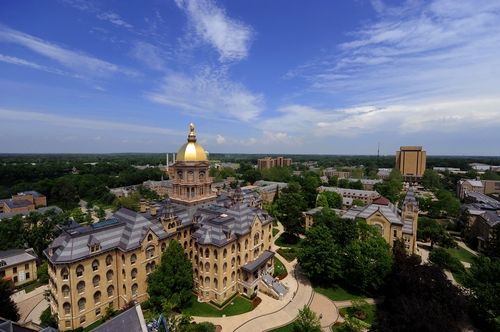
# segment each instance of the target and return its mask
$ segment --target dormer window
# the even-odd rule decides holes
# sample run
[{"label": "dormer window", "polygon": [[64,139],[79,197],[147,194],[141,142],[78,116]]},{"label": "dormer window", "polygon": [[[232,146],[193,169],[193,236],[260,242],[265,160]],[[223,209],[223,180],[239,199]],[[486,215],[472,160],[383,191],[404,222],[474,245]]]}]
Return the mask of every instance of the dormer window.
[{"label": "dormer window", "polygon": [[7,263],[3,260],[0,260],[0,267],[3,266],[7,265],[5,264]]}]

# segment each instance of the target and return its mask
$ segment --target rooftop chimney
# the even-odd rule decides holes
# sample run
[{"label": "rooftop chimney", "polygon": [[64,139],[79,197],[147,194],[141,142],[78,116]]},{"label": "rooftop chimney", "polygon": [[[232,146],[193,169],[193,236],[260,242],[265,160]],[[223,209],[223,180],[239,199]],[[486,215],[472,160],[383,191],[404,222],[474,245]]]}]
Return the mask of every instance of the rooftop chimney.
[{"label": "rooftop chimney", "polygon": [[141,199],[140,202],[140,211],[141,213],[145,213],[147,208],[146,201],[145,199]]}]

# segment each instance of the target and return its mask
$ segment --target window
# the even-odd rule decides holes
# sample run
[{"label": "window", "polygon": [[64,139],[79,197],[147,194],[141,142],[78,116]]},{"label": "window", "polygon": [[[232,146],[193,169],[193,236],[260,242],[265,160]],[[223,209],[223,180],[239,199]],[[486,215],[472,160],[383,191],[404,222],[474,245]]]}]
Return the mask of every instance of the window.
[{"label": "window", "polygon": [[208,262],[206,262],[205,265],[205,271],[208,272],[209,272],[210,268],[210,266]]},{"label": "window", "polygon": [[95,311],[95,315],[98,316],[101,314],[101,309],[99,308],[98,307]]},{"label": "window", "polygon": [[0,271],[0,278],[1,278],[5,277],[5,271]]},{"label": "window", "polygon": [[218,285],[218,279],[216,278],[214,278],[214,287],[216,288],[220,287]]},{"label": "window", "polygon": [[14,278],[14,283],[17,283],[18,282],[18,278],[19,277],[15,276],[14,276],[13,280]]},{"label": "window", "polygon": [[96,304],[101,302],[101,293],[102,292],[98,291],[96,293],[95,291],[93,298],[94,296],[94,303]]},{"label": "window", "polygon": [[231,253],[233,253],[234,255],[235,249],[235,245],[233,244],[231,248]]},{"label": "window", "polygon": [[78,265],[76,269],[76,273],[77,277],[81,277],[83,275],[84,269],[82,265],[80,265],[82,264]]},{"label": "window", "polygon": [[223,282],[223,288],[226,288],[227,286],[227,277],[224,277]]},{"label": "window", "polygon": [[114,274],[112,270],[108,270],[106,274],[106,277],[107,281],[111,281],[113,278],[113,274]]},{"label": "window", "polygon": [[235,264],[235,260],[234,256],[231,260],[231,265],[233,268]]},{"label": "window", "polygon": [[153,238],[152,234],[149,234],[147,238],[147,240],[148,242],[153,240]]},{"label": "window", "polygon": [[161,251],[164,252],[166,248],[166,243],[162,243],[161,246]]},{"label": "window", "polygon": [[93,271],[97,271],[99,267],[99,262],[98,260],[94,260],[92,263],[92,267]]},{"label": "window", "polygon": [[68,270],[65,266],[61,271],[61,276],[63,280],[68,280],[69,276]]},{"label": "window", "polygon": [[17,273],[17,267],[13,267],[13,273]]},{"label": "window", "polygon": [[393,230],[393,236],[396,237],[397,237],[397,230]]},{"label": "window", "polygon": [[79,281],[77,285],[77,289],[78,293],[83,293],[85,290],[85,282],[83,281]]},{"label": "window", "polygon": [[63,285],[62,288],[62,292],[64,297],[68,297],[70,292],[70,289],[68,285]]},{"label": "window", "polygon": [[63,305],[64,313],[65,315],[69,315],[71,310],[71,305],[67,302],[66,301]]},{"label": "window", "polygon": [[85,309],[86,302],[85,298],[81,298],[78,302],[78,307],[80,311],[86,310]]},{"label": "window", "polygon": [[86,320],[86,318],[84,314],[83,316],[81,316],[80,320],[80,324],[84,324]]},{"label": "window", "polygon": [[115,286],[112,285],[108,286],[107,291],[107,293],[108,297],[112,297],[114,293],[114,287]]},{"label": "window", "polygon": [[223,271],[224,273],[227,272],[227,265],[226,261],[223,265]]},{"label": "window", "polygon": [[25,264],[25,270],[29,270],[29,264]]},{"label": "window", "polygon": [[208,248],[207,250],[206,248],[205,253],[205,258],[209,258],[210,253]]},{"label": "window", "polygon": [[67,328],[71,327],[71,321],[70,320],[66,320],[65,323],[65,327]]},{"label": "window", "polygon": [[146,248],[146,258],[148,259],[153,257],[154,255],[155,247],[152,245],[151,245]]},{"label": "window", "polygon": [[30,279],[30,274],[31,273],[27,272],[25,274],[26,279]]},{"label": "window", "polygon": [[93,282],[93,286],[96,287],[98,287],[100,282],[100,277],[101,276],[98,275],[94,276],[92,282]]},{"label": "window", "polygon": [[131,291],[132,289],[132,296],[137,296],[138,288],[138,286],[135,282],[132,286]]},{"label": "window", "polygon": [[226,258],[227,254],[227,249],[224,249],[223,252],[223,258]]},{"label": "window", "polygon": [[235,274],[234,270],[231,274],[231,282],[234,282],[235,280]]},{"label": "window", "polygon": [[136,254],[132,254],[130,258],[130,260],[131,264],[135,264],[137,259],[137,258]]},{"label": "window", "polygon": [[109,266],[112,264],[113,260],[112,256],[110,255],[109,254],[106,258],[106,265]]},{"label": "window", "polygon": [[137,269],[135,268],[133,268],[131,272],[131,276],[133,280],[134,279],[137,277]]}]

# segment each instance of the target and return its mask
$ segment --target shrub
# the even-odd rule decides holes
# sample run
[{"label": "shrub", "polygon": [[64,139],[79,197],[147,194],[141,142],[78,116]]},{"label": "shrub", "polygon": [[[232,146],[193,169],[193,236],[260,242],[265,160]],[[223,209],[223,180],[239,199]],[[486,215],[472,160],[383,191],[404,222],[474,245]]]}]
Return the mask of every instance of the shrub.
[{"label": "shrub", "polygon": [[429,255],[429,260],[434,264],[444,269],[450,270],[451,272],[460,273],[465,271],[463,264],[455,257],[454,257],[443,248],[434,248]]}]

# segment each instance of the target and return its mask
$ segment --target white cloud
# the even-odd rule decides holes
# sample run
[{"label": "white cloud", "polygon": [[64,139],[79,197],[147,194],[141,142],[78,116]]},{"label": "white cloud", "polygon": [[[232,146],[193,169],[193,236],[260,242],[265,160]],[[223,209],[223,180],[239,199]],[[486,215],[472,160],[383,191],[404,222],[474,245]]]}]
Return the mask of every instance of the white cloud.
[{"label": "white cloud", "polygon": [[225,137],[219,134],[216,136],[216,140],[217,144],[224,144],[226,141]]},{"label": "white cloud", "polygon": [[114,24],[114,25],[130,29],[134,27],[131,24],[127,22],[118,14],[114,12],[108,11],[103,11],[94,3],[90,1],[82,0],[60,0],[64,3],[76,9],[86,12],[94,14],[98,19]]},{"label": "white cloud", "polygon": [[124,132],[133,132],[150,134],[171,135],[178,137],[185,133],[178,131],[164,128],[138,125],[113,121],[90,119],[86,119],[59,115],[55,114],[27,111],[20,111],[0,108],[0,117],[4,123],[10,120],[28,122],[39,122],[54,126],[89,129],[96,130],[112,130]]},{"label": "white cloud", "polygon": [[78,51],[70,50],[47,41],[19,31],[11,29],[0,24],[0,42],[14,43],[25,47],[39,54],[56,61],[62,65],[70,69],[86,75],[97,76],[107,75],[117,73],[133,76],[137,75],[134,71],[120,67],[112,63],[90,56]]},{"label": "white cloud", "polygon": [[26,67],[30,68],[63,76],[68,76],[77,78],[81,78],[81,76],[69,73],[58,69],[45,66],[36,63],[23,59],[16,57],[0,54],[0,61],[7,63]]},{"label": "white cloud", "polygon": [[149,100],[162,104],[178,108],[187,113],[208,117],[216,117],[224,119],[234,119],[244,121],[249,121],[256,118],[262,111],[264,106],[264,99],[262,95],[258,94],[254,94],[249,91],[242,85],[228,79],[224,73],[219,73],[206,69],[193,77],[189,77],[181,73],[173,73],[166,76],[161,86],[158,90],[145,94]]},{"label": "white cloud", "polygon": [[226,15],[225,10],[219,7],[211,0],[176,0],[177,6],[185,11],[194,30],[197,36],[213,46],[219,53],[221,61],[232,60],[240,60],[247,57],[253,34],[251,27],[237,20],[231,18]]},{"label": "white cloud", "polygon": [[130,54],[134,58],[140,61],[150,68],[157,70],[165,70],[165,58],[168,56],[161,49],[151,44],[146,42],[139,41],[134,43]]},{"label": "white cloud", "polygon": [[102,20],[107,21],[115,25],[131,29],[133,26],[122,19],[117,13],[111,12],[101,12],[103,13],[98,13],[96,17]]}]

